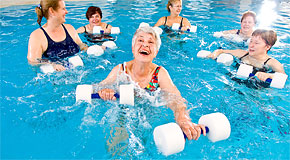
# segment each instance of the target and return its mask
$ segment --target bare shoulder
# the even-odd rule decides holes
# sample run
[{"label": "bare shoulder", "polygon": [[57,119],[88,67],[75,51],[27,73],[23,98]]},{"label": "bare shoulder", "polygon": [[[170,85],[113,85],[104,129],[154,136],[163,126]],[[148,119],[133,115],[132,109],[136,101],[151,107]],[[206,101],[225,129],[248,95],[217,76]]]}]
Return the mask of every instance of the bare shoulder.
[{"label": "bare shoulder", "polygon": [[279,61],[272,57],[271,58],[267,63],[273,70],[273,71],[278,72],[285,73],[283,66]]},{"label": "bare shoulder", "polygon": [[70,24],[64,24],[65,28],[69,31],[75,31],[75,28]]},{"label": "bare shoulder", "polygon": [[161,17],[154,26],[162,26],[160,25],[164,24],[165,20],[165,16],[163,17]]}]

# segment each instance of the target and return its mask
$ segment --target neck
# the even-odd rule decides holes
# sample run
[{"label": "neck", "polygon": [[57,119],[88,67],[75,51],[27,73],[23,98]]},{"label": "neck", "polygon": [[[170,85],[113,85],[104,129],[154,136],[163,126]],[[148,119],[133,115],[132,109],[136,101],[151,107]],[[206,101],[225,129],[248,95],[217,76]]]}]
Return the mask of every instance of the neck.
[{"label": "neck", "polygon": [[145,63],[133,61],[132,66],[132,72],[135,76],[140,77],[148,76],[149,74],[152,70],[152,62]]},{"label": "neck", "polygon": [[58,23],[51,20],[48,20],[46,24],[43,25],[43,27],[47,28],[45,29],[51,31],[55,31],[59,29],[60,29],[60,28],[62,24],[63,23]]},{"label": "neck", "polygon": [[174,18],[176,18],[180,16],[177,14],[171,13],[169,17]]},{"label": "neck", "polygon": [[267,52],[264,52],[264,53],[256,55],[250,56],[259,61],[263,61],[269,57],[267,54]]},{"label": "neck", "polygon": [[241,29],[241,32],[244,36],[251,37],[251,35],[253,31],[251,30],[247,31],[247,32]]}]

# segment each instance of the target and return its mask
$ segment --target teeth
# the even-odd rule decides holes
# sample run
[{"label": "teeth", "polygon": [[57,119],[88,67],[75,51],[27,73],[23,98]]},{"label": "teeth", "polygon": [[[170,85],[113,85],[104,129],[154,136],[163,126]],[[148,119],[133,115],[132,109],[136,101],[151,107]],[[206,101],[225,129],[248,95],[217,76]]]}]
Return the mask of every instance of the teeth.
[{"label": "teeth", "polygon": [[142,50],[139,52],[142,54],[146,54],[146,55],[150,54],[146,51]]}]

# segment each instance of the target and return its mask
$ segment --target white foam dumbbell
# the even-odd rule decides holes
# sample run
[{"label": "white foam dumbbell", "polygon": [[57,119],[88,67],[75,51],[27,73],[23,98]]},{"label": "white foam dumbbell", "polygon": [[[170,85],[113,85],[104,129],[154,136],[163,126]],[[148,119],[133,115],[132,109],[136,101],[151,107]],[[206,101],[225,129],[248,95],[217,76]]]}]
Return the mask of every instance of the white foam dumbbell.
[{"label": "white foam dumbbell", "polygon": [[173,23],[172,28],[172,30],[179,30],[180,28],[180,24],[178,23]]},{"label": "white foam dumbbell", "polygon": [[[282,73],[276,72],[275,72],[272,80],[271,78],[266,79],[266,82],[269,83],[270,83],[270,87],[278,88],[280,89],[284,88],[286,81],[288,77],[288,75]],[[253,66],[252,66],[245,64],[240,64],[240,65],[237,72],[237,78],[243,79],[247,79],[247,78],[255,76],[252,72],[253,72]]]},{"label": "white foam dumbbell", "polygon": [[163,30],[159,27],[156,26],[152,28],[154,29],[154,30],[157,34],[161,35],[163,32]]},{"label": "white foam dumbbell", "polygon": [[104,32],[105,31],[103,31],[101,26],[94,26],[93,29],[93,34],[100,34]]},{"label": "white foam dumbbell", "polygon": [[[219,63],[223,63],[223,64],[228,66],[232,64],[234,59],[232,55],[231,54],[223,53],[224,54],[220,54],[217,58],[216,61]],[[210,53],[211,55],[211,52],[209,51],[204,50],[200,50],[197,54],[197,57],[202,58],[207,58]]]},{"label": "white foam dumbbell", "polygon": [[119,34],[120,32],[120,28],[118,27],[112,27],[111,30],[111,34]]},{"label": "white foam dumbbell", "polygon": [[[69,62],[67,66],[66,65],[66,69],[70,69],[74,68],[78,66],[84,66],[82,59],[77,55],[75,56],[71,56],[73,57],[68,58],[68,62]],[[40,68],[43,73],[52,73],[56,70],[54,69],[52,64],[43,64],[45,65],[41,65]]]},{"label": "white foam dumbbell", "polygon": [[[177,153],[183,151],[185,144],[185,137],[183,132],[179,126],[175,123],[167,123],[169,124],[162,125],[155,128],[153,132],[154,140],[156,145],[158,149],[162,154],[166,156]],[[220,113],[213,113],[211,114],[205,115],[200,118],[198,123],[203,125],[206,126],[207,137],[210,141],[215,142],[227,139],[230,135],[231,131],[231,127],[229,122],[227,118],[224,114]]]},{"label": "white foam dumbbell", "polygon": [[115,42],[111,41],[107,41],[103,43],[102,46],[105,46],[107,48],[114,49],[118,47],[116,45]]},{"label": "white foam dumbbell", "polygon": [[197,30],[197,26],[191,26],[191,27],[187,29],[187,31],[192,32],[196,32]]},{"label": "white foam dumbbell", "polygon": [[104,54],[104,51],[102,47],[98,45],[92,45],[94,46],[90,46],[87,50],[87,54],[89,55],[100,56]]},{"label": "white foam dumbbell", "polygon": [[[76,89],[76,101],[80,101],[81,100],[85,101],[89,103],[92,103],[92,99],[99,99],[100,97],[98,93],[93,93],[93,86],[91,85],[78,85]],[[134,106],[134,87],[131,83],[130,85],[120,85],[120,93],[115,93],[114,96],[120,100],[120,104],[125,104]]]},{"label": "white foam dumbbell", "polygon": [[223,63],[224,65],[229,66],[232,64],[234,59],[232,55],[231,54],[223,53],[224,54],[220,54],[217,58],[216,61],[219,63]]},{"label": "white foam dumbbell", "polygon": [[206,50],[201,50],[197,53],[197,57],[202,58],[207,58],[208,55],[212,53],[211,52]]},{"label": "white foam dumbbell", "polygon": [[150,25],[149,24],[145,22],[142,22],[140,23],[138,28],[145,27],[150,27]]}]

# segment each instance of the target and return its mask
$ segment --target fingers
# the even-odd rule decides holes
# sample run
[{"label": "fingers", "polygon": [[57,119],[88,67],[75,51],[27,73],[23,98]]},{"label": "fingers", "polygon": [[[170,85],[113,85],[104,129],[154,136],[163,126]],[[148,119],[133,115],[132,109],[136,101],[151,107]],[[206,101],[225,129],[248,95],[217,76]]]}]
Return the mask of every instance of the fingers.
[{"label": "fingers", "polygon": [[64,71],[65,69],[65,67],[59,64],[54,64],[53,66],[56,71]]},{"label": "fingers", "polygon": [[115,95],[114,97],[115,91],[111,89],[103,89],[98,92],[100,97],[104,100],[116,100],[116,99]]},{"label": "fingers", "polygon": [[198,140],[201,134],[201,130],[203,131],[203,135],[206,136],[206,130],[204,125],[198,125],[194,124],[190,121],[186,121],[188,122],[183,122],[179,124],[182,129],[184,133],[187,137],[190,140],[195,139],[193,140]]},{"label": "fingers", "polygon": [[257,72],[255,75],[259,80],[264,81],[265,81],[269,78],[271,78],[271,76],[267,73],[261,72]]}]

